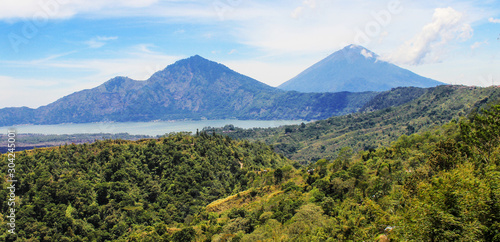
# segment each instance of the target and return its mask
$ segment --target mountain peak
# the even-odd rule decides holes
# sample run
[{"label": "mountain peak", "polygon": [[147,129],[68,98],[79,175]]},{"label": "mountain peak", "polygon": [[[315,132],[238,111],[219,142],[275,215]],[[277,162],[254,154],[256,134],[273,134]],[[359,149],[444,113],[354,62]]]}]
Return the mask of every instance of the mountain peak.
[{"label": "mountain peak", "polygon": [[376,91],[384,91],[392,89],[390,88],[411,86],[418,87],[431,87],[444,84],[434,80],[420,76],[412,72],[387,62],[378,60],[378,55],[362,46],[361,45],[349,45],[325,58],[304,71],[297,76],[278,87],[284,90],[292,90],[302,92],[337,92],[346,91],[353,92]]},{"label": "mountain peak", "polygon": [[358,45],[354,44],[350,44],[352,45],[349,45],[343,48],[344,50],[349,49],[366,49],[365,47]]},{"label": "mountain peak", "polygon": [[195,55],[184,59],[180,60],[174,63],[173,65],[222,65],[218,63],[207,59],[199,55]]},{"label": "mountain peak", "polygon": [[229,93],[240,88],[253,91],[266,90],[272,92],[281,92],[281,90],[275,88],[251,78],[240,74],[232,70],[224,65],[204,58],[198,55],[195,55],[188,58],[180,60],[168,66],[163,70],[156,73],[148,79],[148,83],[158,84],[157,88],[164,88],[168,89],[172,92],[184,93],[188,88],[197,88],[201,90],[212,90],[216,93],[223,89]]},{"label": "mountain peak", "polygon": [[364,57],[365,59],[369,59],[375,61],[377,60],[379,56],[373,52],[364,47],[359,45],[352,44],[350,45],[345,47],[341,50],[334,53],[333,56],[340,56],[349,59]]},{"label": "mountain peak", "polygon": [[127,77],[119,76],[118,76],[111,79],[99,86],[97,88],[103,92],[118,92],[121,90],[130,89],[134,89],[139,88],[145,84],[144,82],[140,81],[136,81]]},{"label": "mountain peak", "polygon": [[204,58],[199,55],[195,55],[185,59],[181,59],[170,65],[169,65],[164,69],[155,73],[149,79],[149,81],[159,80],[163,80],[165,76],[169,75],[168,73],[174,72],[197,73],[205,73],[203,74],[212,73],[218,73],[233,72],[232,70],[225,66],[221,64]]},{"label": "mountain peak", "polygon": [[206,68],[212,69],[216,68],[215,69],[223,71],[230,71],[230,69],[224,65],[214,61],[212,61],[203,57],[199,55],[195,55],[188,58],[180,60],[174,63],[172,66],[179,65],[184,66],[188,66],[191,68],[195,69],[199,69],[200,68],[205,70]]},{"label": "mountain peak", "polygon": [[334,54],[340,52],[345,52],[360,53],[362,50],[369,51],[368,49],[360,45],[352,44],[347,46],[346,46],[340,50],[334,53]]},{"label": "mountain peak", "polygon": [[207,61],[211,62],[211,61],[197,54],[195,55],[190,57],[185,60],[194,61]]}]

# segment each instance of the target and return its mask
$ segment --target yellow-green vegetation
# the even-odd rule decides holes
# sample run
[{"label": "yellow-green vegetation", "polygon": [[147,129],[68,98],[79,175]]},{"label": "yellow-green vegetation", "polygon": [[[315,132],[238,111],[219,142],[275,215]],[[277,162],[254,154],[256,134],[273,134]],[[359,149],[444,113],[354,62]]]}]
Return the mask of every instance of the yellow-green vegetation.
[{"label": "yellow-green vegetation", "polygon": [[[174,239],[180,242],[192,235],[194,230],[184,229],[184,224],[200,220],[200,212],[204,211],[206,205],[218,199],[246,190],[252,186],[258,175],[256,171],[280,167],[290,162],[275,153],[266,144],[244,141],[235,141],[217,134],[209,135],[203,132],[195,136],[181,133],[158,139],[147,139],[136,141],[114,140],[98,141],[92,144],[72,145],[18,152],[15,157],[16,171],[16,235],[9,234],[6,229],[0,232],[0,241],[141,241],[145,238],[150,241],[157,241]],[[9,207],[6,198],[0,204],[0,211],[2,218],[6,217]],[[5,154],[0,159],[3,167],[7,167],[8,158]],[[0,192],[1,197],[8,198],[9,190],[4,188]],[[7,179],[0,179],[0,186],[7,187]],[[0,227],[6,228],[7,220],[1,220]],[[6,170],[2,170],[1,177],[6,178]]]},{"label": "yellow-green vegetation", "polygon": [[[207,207],[207,211],[200,216],[211,218],[186,225],[191,226],[201,226],[202,230],[196,236],[195,241],[500,241],[500,104],[473,116],[470,120],[453,121],[443,126],[408,136],[404,135],[387,147],[354,153],[351,148],[343,148],[335,160],[321,159],[307,167],[289,170],[287,179],[279,179],[281,172],[276,169],[272,171],[276,186],[262,183],[239,196],[218,200]],[[211,210],[213,204],[222,209]],[[252,191],[256,196],[249,196]]]}]

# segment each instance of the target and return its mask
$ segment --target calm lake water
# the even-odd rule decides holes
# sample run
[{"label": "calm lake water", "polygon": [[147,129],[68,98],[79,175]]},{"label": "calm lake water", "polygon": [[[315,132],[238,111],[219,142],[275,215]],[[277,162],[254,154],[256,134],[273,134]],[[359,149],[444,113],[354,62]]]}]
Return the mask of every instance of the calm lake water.
[{"label": "calm lake water", "polygon": [[[105,123],[64,124],[52,125],[28,125],[14,126],[18,133],[47,134],[71,134],[94,133],[128,133],[132,135],[152,135],[150,136],[163,135],[172,132],[196,132],[197,129],[201,130],[205,127],[222,127],[229,124],[242,128],[260,128],[277,127],[285,125],[299,124],[306,121],[296,120],[273,120],[269,121],[255,120],[202,120],[200,121],[186,121],[164,122],[131,122],[117,123],[113,122]],[[6,130],[11,127],[1,127],[0,130]]]}]

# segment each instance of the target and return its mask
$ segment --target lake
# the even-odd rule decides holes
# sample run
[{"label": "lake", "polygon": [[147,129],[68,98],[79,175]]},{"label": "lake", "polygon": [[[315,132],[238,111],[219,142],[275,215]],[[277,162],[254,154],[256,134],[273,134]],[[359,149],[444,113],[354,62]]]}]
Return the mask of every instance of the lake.
[{"label": "lake", "polygon": [[[306,121],[296,120],[211,120],[203,120],[199,121],[171,121],[149,122],[114,122],[94,123],[72,124],[44,125],[26,125],[14,126],[18,134],[24,133],[41,134],[73,134],[110,133],[114,134],[119,133],[128,133],[132,135],[152,135],[150,136],[163,135],[172,132],[196,132],[197,128],[201,131],[204,127],[222,127],[231,124],[237,127],[248,129],[249,128],[262,128],[277,127],[287,125],[299,124]],[[0,130],[6,131],[9,127],[1,127]]]}]

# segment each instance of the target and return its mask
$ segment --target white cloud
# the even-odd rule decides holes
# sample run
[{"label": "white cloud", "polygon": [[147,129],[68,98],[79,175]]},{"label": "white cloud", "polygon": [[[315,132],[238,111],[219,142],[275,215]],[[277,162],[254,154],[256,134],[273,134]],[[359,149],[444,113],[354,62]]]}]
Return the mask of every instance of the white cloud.
[{"label": "white cloud", "polygon": [[200,8],[202,1],[191,1],[187,4],[177,0],[143,0],[139,1],[135,0],[101,0],[97,1],[77,0],[2,0],[0,3],[0,20],[13,20],[26,19],[30,20],[36,17],[41,17],[47,19],[61,19],[70,18],[78,15],[82,15],[104,17],[131,16],[160,16],[183,17],[205,16],[210,15],[211,17],[216,16],[212,9]]},{"label": "white cloud", "polygon": [[204,35],[203,33],[203,38],[208,39],[212,39],[214,37],[214,33],[205,33]]},{"label": "white cloud", "polygon": [[[362,45],[376,51],[386,47],[393,48],[393,46],[401,44],[401,40],[409,38],[416,33],[408,31],[420,27],[426,24],[424,17],[433,15],[428,10],[427,5],[414,7],[417,3],[405,2],[400,5],[401,12],[397,11],[386,21],[383,16],[377,14],[391,10],[388,4],[394,1],[349,1],[331,0],[301,1],[297,4],[290,4],[291,1],[277,0],[279,1],[270,1],[264,5],[254,5],[250,8],[239,10],[242,16],[248,11],[259,13],[248,19],[237,19],[240,26],[231,32],[239,42],[262,51],[267,55],[274,56],[293,53],[295,55],[312,54],[323,56],[351,44],[356,43],[356,37],[359,32],[364,32],[374,24],[381,27],[374,36],[370,35],[371,43]],[[380,17],[385,21],[379,25]]]},{"label": "white cloud", "polygon": [[366,51],[366,49],[362,49],[361,54],[366,58],[372,58],[373,56],[373,54],[369,52]]},{"label": "white cloud", "polygon": [[17,19],[22,18],[31,19],[35,16],[42,16],[49,19],[58,18],[65,18],[73,16],[75,13],[74,9],[68,7],[71,3],[71,1],[49,1],[27,0],[4,0],[0,2],[0,19]]},{"label": "white cloud", "polygon": [[91,39],[87,41],[85,41],[85,44],[90,48],[100,48],[107,44],[108,41],[115,40],[119,38],[115,36],[114,37],[98,36],[96,37]]},{"label": "white cloud", "polygon": [[150,49],[157,47],[153,44],[139,44],[137,45],[132,47],[132,51],[133,49],[134,53],[137,53],[148,54],[157,55],[157,53]]},{"label": "white cloud", "polygon": [[104,36],[97,36],[95,39],[99,41],[104,41],[115,40],[119,38],[115,36],[110,37]]},{"label": "white cloud", "polygon": [[439,61],[441,58],[443,46],[454,40],[466,40],[472,37],[473,30],[469,23],[465,23],[464,14],[459,12],[449,6],[448,8],[439,8],[435,9],[432,21],[431,23],[424,26],[420,33],[418,34],[412,39],[404,44],[393,54],[384,58],[396,63],[403,64],[417,65],[429,62]]},{"label": "white cloud", "polygon": [[[268,15],[264,14],[261,16],[250,21],[240,21],[241,27],[236,29],[234,36],[238,39],[240,43],[254,47],[273,55],[282,53],[313,52],[329,50],[333,50],[341,48],[340,43],[344,42],[346,45],[352,43],[352,26],[348,25],[339,20],[343,18],[352,19],[353,17],[346,13],[342,13],[342,11],[329,8],[330,12],[321,9],[321,7],[317,7],[314,14],[302,15],[306,6],[300,6],[297,8],[288,10],[282,9]],[[262,13],[265,13],[266,9],[262,9]]]},{"label": "white cloud", "polygon": [[177,35],[184,34],[186,31],[184,29],[180,29],[178,30],[177,30],[173,33]]},{"label": "white cloud", "polygon": [[302,16],[306,10],[307,9],[315,9],[316,7],[316,0],[304,0],[302,3],[302,5],[297,7],[291,12],[290,16],[295,19],[302,17]]},{"label": "white cloud", "polygon": [[301,16],[304,9],[302,6],[300,6],[296,8],[292,11],[291,16],[292,18],[296,19],[300,17]]},{"label": "white cloud", "polygon": [[32,64],[37,64],[42,63],[53,60],[63,57],[68,56],[72,54],[77,53],[77,51],[69,51],[64,53],[54,54],[44,58],[31,61]]},{"label": "white cloud", "polygon": [[487,19],[490,21],[488,22],[495,23],[500,23],[500,19],[491,18]]},{"label": "white cloud", "polygon": [[304,5],[306,5],[313,9],[316,8],[316,0],[304,0]]},{"label": "white cloud", "polygon": [[488,40],[487,40],[480,42],[475,42],[472,46],[471,44],[471,49],[474,50],[484,45],[490,44],[488,42]]},{"label": "white cloud", "polygon": [[83,78],[90,82],[88,88],[98,85],[116,76],[127,76],[136,80],[145,80],[157,71],[158,71],[178,60],[184,58],[184,56],[173,56],[160,53],[154,52],[149,49],[147,44],[143,44],[132,47],[126,51],[126,56],[122,58],[106,59],[64,60],[46,63],[47,67],[60,68],[65,68],[77,70],[87,70],[93,72],[94,74],[81,78]]}]

